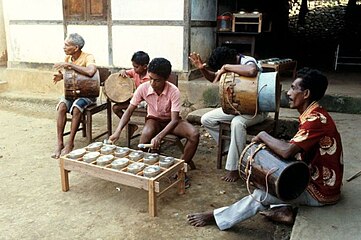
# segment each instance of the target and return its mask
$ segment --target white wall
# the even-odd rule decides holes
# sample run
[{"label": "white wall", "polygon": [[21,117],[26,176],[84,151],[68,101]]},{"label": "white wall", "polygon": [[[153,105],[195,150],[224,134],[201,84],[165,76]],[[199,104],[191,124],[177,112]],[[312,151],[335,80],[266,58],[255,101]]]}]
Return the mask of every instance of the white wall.
[{"label": "white wall", "polygon": [[64,52],[61,54],[63,43],[63,26],[45,25],[36,25],[29,27],[25,27],[22,25],[12,25],[10,28],[10,34],[8,38],[10,44],[8,44],[9,56],[9,61],[34,62],[38,63],[42,63],[57,62],[64,58]]},{"label": "white wall", "polygon": [[[159,0],[155,1],[145,0],[111,0],[112,21],[116,21],[111,30],[112,36],[113,66],[118,67],[131,67],[130,59],[133,53],[140,50],[147,52],[151,58],[158,57],[164,57],[170,60],[175,71],[183,71],[185,59],[188,49],[184,49],[184,42],[187,36],[184,35],[184,26],[180,25],[184,18],[184,0]],[[62,22],[63,16],[62,0],[3,0],[4,21],[7,38],[8,60],[16,62],[52,63],[60,61],[64,58],[63,46],[64,36],[64,31]],[[109,43],[107,25],[68,25],[68,33],[77,32],[83,36],[86,43],[83,51],[94,54],[97,64],[103,66],[110,66],[108,47]],[[212,28],[195,28],[190,31],[191,51],[196,51],[205,56],[212,50],[204,46],[212,46],[213,41]],[[192,20],[215,20],[215,0],[191,0]],[[158,23],[156,21],[171,21],[167,26],[167,22],[160,25],[138,25],[125,25],[127,20],[154,21],[152,24]],[[49,23],[45,21],[59,21],[54,23]],[[39,25],[36,21],[42,21]]]},{"label": "white wall", "polygon": [[62,20],[62,0],[56,0],[51,1],[45,0],[35,0],[31,1],[21,0],[3,0],[5,28],[7,33],[8,60],[13,61],[47,63],[57,61],[59,61],[60,54],[54,50],[63,45],[63,25],[33,25],[23,24],[16,25],[14,24],[10,25],[8,21],[15,20]]},{"label": "white wall", "polygon": [[3,0],[4,8],[9,20],[63,20],[62,9],[62,0]]},{"label": "white wall", "polygon": [[131,67],[131,63],[130,59],[134,52],[141,50],[147,52],[151,59],[157,57],[163,57],[168,59],[172,64],[172,70],[182,70],[183,52],[183,27],[149,26],[139,26],[135,28],[134,26],[115,26],[113,29],[113,46],[114,66],[120,66]]},{"label": "white wall", "polygon": [[[81,35],[85,40],[85,44],[83,50],[85,52],[93,54],[95,58],[96,64],[99,66],[109,66],[108,55],[108,30],[107,26],[97,26],[91,25],[93,26],[81,25],[68,25],[68,34],[73,33],[77,33]],[[58,46],[57,49],[62,50],[64,45],[62,40],[62,45]],[[64,51],[63,54],[62,60],[64,57]]]},{"label": "white wall", "polygon": [[184,0],[159,0],[155,1],[147,0],[112,0],[111,4],[112,6],[112,16],[113,20],[183,20]]}]

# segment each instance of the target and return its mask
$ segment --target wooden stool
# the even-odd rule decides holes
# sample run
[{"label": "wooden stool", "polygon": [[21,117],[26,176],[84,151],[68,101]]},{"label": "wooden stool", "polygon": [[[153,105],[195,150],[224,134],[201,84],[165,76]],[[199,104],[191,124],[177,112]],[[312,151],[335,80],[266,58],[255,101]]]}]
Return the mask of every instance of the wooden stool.
[{"label": "wooden stool", "polygon": [[[226,152],[225,148],[227,143],[229,144],[230,140],[231,130],[230,125],[231,127],[231,122],[229,121],[221,121],[223,122],[219,122],[219,137],[218,141],[217,160],[217,164],[216,162],[217,169],[221,169],[222,167],[222,161],[224,155],[225,157],[228,153],[228,149]],[[247,142],[249,143],[251,140],[253,136],[257,135],[260,131],[265,131],[271,135],[275,133],[277,129],[278,117],[278,112],[276,112],[274,118],[270,117],[268,117],[262,122],[247,128]]]}]

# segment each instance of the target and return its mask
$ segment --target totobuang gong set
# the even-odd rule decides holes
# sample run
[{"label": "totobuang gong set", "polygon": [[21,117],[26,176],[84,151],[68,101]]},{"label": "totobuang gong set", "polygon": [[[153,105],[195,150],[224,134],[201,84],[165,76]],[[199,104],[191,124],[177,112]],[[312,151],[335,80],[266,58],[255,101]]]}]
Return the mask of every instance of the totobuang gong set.
[{"label": "totobuang gong set", "polygon": [[[310,175],[308,167],[304,162],[289,159],[285,160],[273,153],[262,144],[252,143],[244,149],[239,160],[239,171],[242,179],[258,188],[263,189],[282,200],[287,201],[293,200],[305,191],[309,181]],[[274,112],[279,109],[280,99],[280,87],[277,72],[260,73],[255,77],[245,77],[231,72],[222,74],[219,84],[219,95],[222,109],[225,113],[235,115],[244,114],[254,116],[259,112]],[[72,70],[66,70],[64,76],[65,98],[75,99],[81,97],[86,97],[91,98],[98,97],[100,90],[99,73],[97,72],[91,79]],[[105,81],[103,90],[105,94],[111,101],[116,103],[129,101],[135,89],[134,83],[131,79],[122,77],[117,73],[108,76],[110,77]]]}]

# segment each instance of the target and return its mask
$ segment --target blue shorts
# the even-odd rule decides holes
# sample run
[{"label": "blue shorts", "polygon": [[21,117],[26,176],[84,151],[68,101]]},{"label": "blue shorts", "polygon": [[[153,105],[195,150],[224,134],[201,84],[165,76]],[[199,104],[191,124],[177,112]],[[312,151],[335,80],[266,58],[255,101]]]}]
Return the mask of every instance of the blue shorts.
[{"label": "blue shorts", "polygon": [[72,114],[73,108],[76,107],[82,112],[83,112],[86,107],[92,104],[96,103],[96,98],[79,98],[72,100],[74,99],[66,99],[65,97],[61,97],[60,101],[55,109],[58,110],[60,103],[64,103],[66,105],[67,111],[68,113]]}]

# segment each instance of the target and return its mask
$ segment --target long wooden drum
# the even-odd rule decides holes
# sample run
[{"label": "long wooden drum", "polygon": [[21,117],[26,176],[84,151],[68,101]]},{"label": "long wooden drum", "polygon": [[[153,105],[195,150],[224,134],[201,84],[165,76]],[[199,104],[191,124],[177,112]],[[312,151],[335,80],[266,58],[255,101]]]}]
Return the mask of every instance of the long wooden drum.
[{"label": "long wooden drum", "polygon": [[68,99],[75,99],[80,97],[95,98],[99,96],[100,88],[100,82],[99,73],[98,69],[97,72],[91,78],[87,76],[81,74],[73,70],[65,70],[65,72],[63,76],[64,80],[64,84],[65,98]]},{"label": "long wooden drum", "polygon": [[278,89],[277,72],[261,73],[256,76],[258,77],[246,77],[230,72],[222,74],[219,85],[219,95],[223,111],[228,114],[238,115],[239,114],[254,114],[257,112],[275,112],[279,107],[279,99],[277,99],[279,88]]},{"label": "long wooden drum", "polygon": [[287,160],[282,159],[265,147],[264,144],[254,143],[250,143],[244,150],[241,155],[239,162],[239,171],[241,178],[247,181],[247,179],[257,187],[257,188],[262,189],[284,201],[289,201],[296,198],[305,191],[309,182],[310,174],[308,167],[303,161]]},{"label": "long wooden drum", "polygon": [[135,85],[133,80],[129,78],[125,78],[120,75],[118,74],[120,73],[115,73],[110,75],[104,84],[104,92],[107,97],[113,102],[118,103],[122,103],[127,101],[131,99],[132,96],[135,89]]}]

